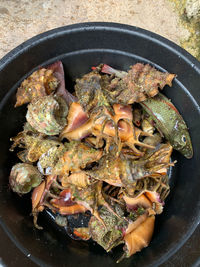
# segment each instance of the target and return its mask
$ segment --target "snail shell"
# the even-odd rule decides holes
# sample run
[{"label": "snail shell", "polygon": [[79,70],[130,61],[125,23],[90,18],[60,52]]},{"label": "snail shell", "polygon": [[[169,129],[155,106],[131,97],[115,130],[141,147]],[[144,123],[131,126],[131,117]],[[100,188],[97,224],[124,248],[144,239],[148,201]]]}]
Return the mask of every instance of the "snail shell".
[{"label": "snail shell", "polygon": [[39,132],[48,135],[55,135],[59,134],[64,127],[66,123],[66,117],[68,113],[68,107],[65,101],[61,98],[62,97],[49,95],[50,96],[45,96],[41,98],[33,100],[28,106],[28,111],[26,115],[26,118],[29,124],[35,129]]},{"label": "snail shell", "polygon": [[42,180],[42,176],[38,170],[37,169],[37,168],[29,164],[25,163],[18,163],[12,167],[9,179],[9,182],[12,190],[20,194],[24,194],[30,192],[32,188],[36,187],[40,184]]}]

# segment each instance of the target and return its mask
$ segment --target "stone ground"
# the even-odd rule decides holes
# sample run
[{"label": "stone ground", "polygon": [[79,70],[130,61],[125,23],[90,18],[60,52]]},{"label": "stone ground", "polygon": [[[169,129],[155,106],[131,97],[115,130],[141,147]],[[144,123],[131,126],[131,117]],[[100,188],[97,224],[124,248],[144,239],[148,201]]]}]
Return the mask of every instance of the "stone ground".
[{"label": "stone ground", "polygon": [[[124,23],[137,26],[157,33],[173,41],[178,44],[183,44],[183,40],[188,40],[191,34],[187,27],[179,23],[180,21],[179,17],[181,14],[175,11],[174,7],[180,10],[180,6],[176,5],[177,0],[34,0],[30,1],[26,0],[0,0],[0,58],[12,49],[24,41],[31,37],[56,27],[82,22],[95,21],[115,22]],[[189,0],[181,0],[180,2],[184,2]],[[193,50],[189,51],[195,55]]]},{"label": "stone ground", "polygon": [[189,52],[200,60],[200,0],[168,0],[172,3],[173,7],[177,12],[179,16],[179,20],[182,26],[183,27],[188,30],[189,35],[184,37],[185,38],[180,38],[180,42],[181,46],[187,50]]}]

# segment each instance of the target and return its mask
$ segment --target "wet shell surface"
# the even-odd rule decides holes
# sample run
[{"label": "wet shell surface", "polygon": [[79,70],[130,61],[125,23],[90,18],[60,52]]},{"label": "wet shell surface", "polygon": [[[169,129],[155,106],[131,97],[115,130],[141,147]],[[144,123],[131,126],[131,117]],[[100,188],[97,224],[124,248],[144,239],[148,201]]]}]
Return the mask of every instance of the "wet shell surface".
[{"label": "wet shell surface", "polygon": [[66,123],[66,117],[68,113],[68,107],[66,103],[61,97],[49,95],[35,100],[31,103],[28,106],[28,111],[26,115],[26,118],[29,124],[35,129],[39,132],[48,135],[55,135],[59,134],[64,127]]},{"label": "wet shell surface", "polygon": [[15,165],[12,168],[9,179],[10,185],[13,191],[18,193],[20,194],[24,194],[30,192],[32,188],[36,187],[40,184],[42,180],[42,176],[38,170],[37,169],[37,168],[29,164],[25,163],[19,163]]}]

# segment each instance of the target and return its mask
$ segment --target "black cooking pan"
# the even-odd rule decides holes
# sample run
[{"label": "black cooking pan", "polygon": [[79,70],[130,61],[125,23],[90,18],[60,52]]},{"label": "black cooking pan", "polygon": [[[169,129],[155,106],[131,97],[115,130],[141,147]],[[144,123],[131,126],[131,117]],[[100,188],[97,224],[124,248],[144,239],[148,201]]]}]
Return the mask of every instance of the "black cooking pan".
[{"label": "black cooking pan", "polygon": [[167,200],[163,214],[157,217],[154,236],[148,248],[117,265],[120,266],[157,266],[163,263],[183,245],[196,228],[200,220],[200,167],[200,141],[199,137],[200,123],[200,63],[185,51],[171,42],[155,34],[138,28],[125,25],[109,23],[85,23],[59,28],[37,36],[29,40],[12,51],[0,61],[0,123],[1,127],[0,136],[0,222],[3,228],[19,249],[35,263],[42,266],[115,266],[115,255],[106,253],[97,245],[71,240],[61,229],[55,228],[51,217],[41,216],[40,221],[44,228],[43,232],[33,228],[32,218],[28,216],[31,212],[30,201],[30,195],[21,198],[11,192],[8,186],[8,179],[10,168],[17,160],[15,156],[9,152],[10,143],[9,138],[16,135],[18,131],[22,129],[26,108],[22,107],[14,109],[15,93],[18,86],[28,75],[40,66],[44,66],[59,60],[63,61],[66,77],[66,85],[69,90],[73,89],[74,80],[90,70],[90,66],[95,66],[102,62],[109,64],[116,68],[127,70],[129,66],[137,62],[149,63],[161,70],[177,74],[177,78],[174,80],[172,88],[165,87],[164,94],[170,98],[183,116],[189,128],[194,149],[194,156],[191,160],[187,160],[177,152],[173,152],[173,159],[177,159],[178,163],[170,174],[171,192]]}]

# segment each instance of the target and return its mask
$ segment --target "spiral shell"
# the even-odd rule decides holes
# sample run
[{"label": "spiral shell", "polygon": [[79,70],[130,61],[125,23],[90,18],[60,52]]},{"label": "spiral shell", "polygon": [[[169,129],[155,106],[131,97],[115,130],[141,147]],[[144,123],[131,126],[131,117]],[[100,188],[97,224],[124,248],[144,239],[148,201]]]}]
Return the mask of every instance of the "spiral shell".
[{"label": "spiral shell", "polygon": [[42,180],[42,176],[38,170],[37,169],[37,168],[29,164],[25,163],[18,163],[12,167],[9,179],[9,181],[11,188],[13,191],[18,193],[21,194],[29,193],[30,192],[32,188],[36,187],[40,184]]},{"label": "spiral shell", "polygon": [[66,103],[61,97],[49,95],[32,101],[28,106],[28,111],[26,115],[26,118],[29,124],[35,129],[39,132],[48,135],[55,135],[59,134],[64,127],[66,123],[66,117],[68,113],[68,107]]},{"label": "spiral shell", "polygon": [[64,151],[64,145],[62,144],[52,145],[52,147],[46,152],[41,155],[38,162],[37,161],[37,166],[40,172],[45,175],[49,175],[51,174],[54,167],[58,161],[61,156],[63,155]]},{"label": "spiral shell", "polygon": [[16,107],[26,104],[30,102],[34,99],[49,95],[58,87],[59,81],[54,75],[52,70],[44,68],[42,68],[32,73],[28,78],[24,80],[20,86],[17,91],[16,98],[17,100],[15,106]]},{"label": "spiral shell", "polygon": [[103,207],[99,210],[100,217],[104,223],[105,225],[97,218],[94,216],[92,216],[89,222],[89,232],[93,240],[95,241],[101,246],[108,252],[113,248],[123,242],[123,233],[122,229],[126,229],[128,222],[123,219],[123,211],[119,205],[115,205],[115,210],[118,217],[111,212],[107,208]]}]

